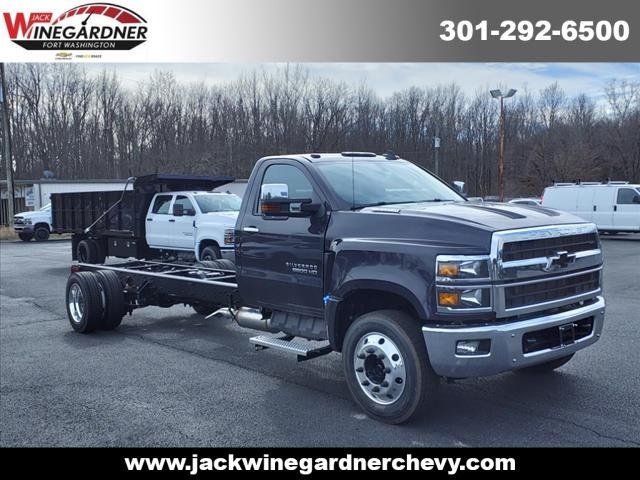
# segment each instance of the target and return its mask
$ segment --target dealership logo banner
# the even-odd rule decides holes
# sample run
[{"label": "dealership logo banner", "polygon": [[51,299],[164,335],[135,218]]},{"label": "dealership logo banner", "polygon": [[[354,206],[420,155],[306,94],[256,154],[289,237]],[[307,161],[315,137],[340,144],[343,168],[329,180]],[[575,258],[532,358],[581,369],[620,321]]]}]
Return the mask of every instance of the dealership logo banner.
[{"label": "dealership logo banner", "polygon": [[537,0],[533,3],[508,0],[185,0],[174,2],[154,0],[124,0],[120,3],[81,3],[76,0],[38,0],[22,1],[0,0],[0,61],[14,62],[67,60],[72,61],[147,62],[304,62],[322,61],[339,62],[512,61],[541,62],[581,61],[640,62],[640,3],[626,0]]},{"label": "dealership logo banner", "polygon": [[56,16],[51,12],[18,12],[13,15],[9,12],[2,12],[10,40],[26,50],[130,50],[146,41],[147,28],[145,19],[131,10],[118,5],[107,3],[92,3],[73,7]]}]

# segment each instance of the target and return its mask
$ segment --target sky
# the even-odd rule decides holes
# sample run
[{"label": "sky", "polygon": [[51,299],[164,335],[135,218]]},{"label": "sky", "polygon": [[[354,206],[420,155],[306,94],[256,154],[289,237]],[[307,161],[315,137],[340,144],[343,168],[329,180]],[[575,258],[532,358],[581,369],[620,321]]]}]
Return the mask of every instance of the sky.
[{"label": "sky", "polygon": [[[426,87],[456,82],[464,92],[470,94],[498,86],[536,92],[556,81],[568,96],[573,96],[583,93],[597,101],[603,97],[603,86],[611,79],[623,79],[640,81],[640,63],[306,63],[302,65],[314,76],[322,76],[355,85],[364,83],[375,90],[381,97],[386,97],[397,91],[413,86]],[[117,72],[125,86],[132,88],[144,81],[156,70],[173,72],[176,79],[182,83],[224,84],[254,70],[272,70],[284,64],[236,63],[201,64],[150,64],[127,64],[85,65],[89,73],[97,73],[106,68]]]}]

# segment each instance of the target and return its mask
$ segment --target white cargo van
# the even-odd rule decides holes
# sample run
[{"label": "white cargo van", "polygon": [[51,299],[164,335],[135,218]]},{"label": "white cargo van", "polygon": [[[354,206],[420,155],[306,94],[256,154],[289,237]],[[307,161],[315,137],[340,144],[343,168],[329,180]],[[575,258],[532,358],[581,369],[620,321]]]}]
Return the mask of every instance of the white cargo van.
[{"label": "white cargo van", "polygon": [[640,232],[640,185],[626,182],[612,182],[606,183],[584,182],[582,183],[558,183],[545,189],[543,197],[542,206],[572,213],[596,224],[599,230],[605,232]]}]

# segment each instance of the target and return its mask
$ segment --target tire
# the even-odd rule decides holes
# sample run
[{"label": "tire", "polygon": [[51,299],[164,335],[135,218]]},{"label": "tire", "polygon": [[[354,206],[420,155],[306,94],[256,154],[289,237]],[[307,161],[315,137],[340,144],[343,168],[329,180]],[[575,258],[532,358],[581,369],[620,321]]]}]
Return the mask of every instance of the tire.
[{"label": "tire", "polygon": [[35,228],[34,233],[34,237],[37,242],[43,242],[48,240],[50,235],[49,228],[45,226],[39,226]]},{"label": "tire", "polygon": [[192,307],[197,314],[205,316],[209,316],[210,315],[219,309],[220,307],[216,305],[204,304],[192,304]]},{"label": "tire", "polygon": [[76,250],[77,258],[80,263],[99,264],[104,263],[106,256],[101,244],[99,244],[95,239],[84,239],[78,243]]},{"label": "tire", "polygon": [[425,344],[418,322],[403,312],[392,310],[380,310],[363,315],[355,320],[348,329],[344,339],[342,355],[345,376],[349,390],[357,403],[371,418],[390,424],[399,424],[407,421],[414,416],[434,398],[439,381],[429,363]]},{"label": "tire", "polygon": [[94,273],[90,272],[78,272],[71,275],[67,281],[66,290],[66,306],[68,318],[72,327],[76,332],[83,333],[88,333],[94,331],[101,326],[104,315],[103,297],[100,285]]},{"label": "tire", "polygon": [[235,272],[236,271],[236,267],[234,262],[228,259],[220,259],[218,260],[217,261],[217,265],[218,263],[220,269],[233,271]]},{"label": "tire", "polygon": [[105,296],[104,315],[102,323],[100,327],[103,330],[113,330],[119,326],[126,312],[126,303],[122,283],[116,272],[104,270],[96,272],[96,276],[101,286]]},{"label": "tire", "polygon": [[231,260],[225,259],[219,259],[221,260],[206,261],[202,261],[198,263],[201,266],[207,268],[221,270],[230,270],[235,272],[236,268],[235,264]]},{"label": "tire", "polygon": [[19,233],[18,235],[21,241],[28,242],[32,240],[34,236],[34,234],[32,233]]},{"label": "tire", "polygon": [[514,371],[520,373],[535,374],[548,373],[566,364],[573,358],[574,354],[572,354],[553,360],[540,364],[522,368]]},{"label": "tire", "polygon": [[201,261],[210,261],[217,260],[221,258],[220,250],[217,245],[208,245],[202,249],[200,256]]}]

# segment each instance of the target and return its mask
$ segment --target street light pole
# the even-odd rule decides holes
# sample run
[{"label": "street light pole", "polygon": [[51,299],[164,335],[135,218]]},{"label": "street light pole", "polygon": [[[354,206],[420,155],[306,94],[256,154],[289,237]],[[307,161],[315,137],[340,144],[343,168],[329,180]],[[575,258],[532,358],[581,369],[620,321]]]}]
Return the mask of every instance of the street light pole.
[{"label": "street light pole", "polygon": [[505,116],[504,99],[514,96],[517,90],[511,88],[504,96],[500,90],[491,90],[490,93],[494,99],[500,99],[500,113],[499,136],[499,147],[498,170],[499,196],[499,201],[504,202],[504,161],[505,139]]},{"label": "street light pole", "polygon": [[10,226],[15,212],[14,207],[14,196],[15,198],[13,171],[13,164],[11,150],[10,120],[9,115],[9,108],[6,96],[6,84],[4,63],[0,63],[0,100],[2,103],[2,117],[4,145],[3,154],[6,166],[7,193],[7,221]]}]

